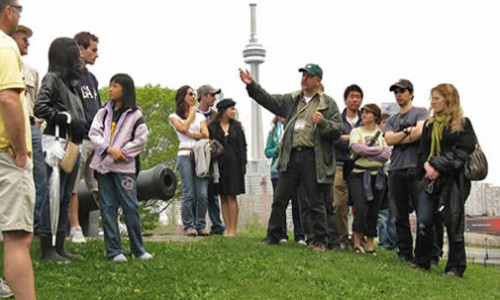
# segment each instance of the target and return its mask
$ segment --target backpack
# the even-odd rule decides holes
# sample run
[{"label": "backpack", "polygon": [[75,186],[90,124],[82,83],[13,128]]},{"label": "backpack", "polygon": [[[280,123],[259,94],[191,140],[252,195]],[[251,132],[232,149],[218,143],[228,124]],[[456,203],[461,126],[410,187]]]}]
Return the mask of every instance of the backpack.
[{"label": "backpack", "polygon": [[[142,116],[138,119],[137,119],[133,126],[133,127],[130,140],[131,141],[135,139],[135,132],[139,125],[144,124],[145,122]],[[135,163],[136,172],[135,174],[137,178],[138,176],[141,168],[140,155],[139,153],[135,158]],[[108,115],[108,111],[106,109],[103,118],[103,128],[107,115]]]}]

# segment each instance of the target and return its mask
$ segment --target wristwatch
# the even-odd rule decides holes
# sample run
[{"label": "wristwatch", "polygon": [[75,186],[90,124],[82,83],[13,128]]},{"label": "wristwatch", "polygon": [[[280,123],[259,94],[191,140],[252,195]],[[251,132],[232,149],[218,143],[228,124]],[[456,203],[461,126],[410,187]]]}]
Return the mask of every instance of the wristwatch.
[{"label": "wristwatch", "polygon": [[404,135],[409,135],[411,131],[410,132],[409,128],[406,128],[402,131],[406,134]]}]

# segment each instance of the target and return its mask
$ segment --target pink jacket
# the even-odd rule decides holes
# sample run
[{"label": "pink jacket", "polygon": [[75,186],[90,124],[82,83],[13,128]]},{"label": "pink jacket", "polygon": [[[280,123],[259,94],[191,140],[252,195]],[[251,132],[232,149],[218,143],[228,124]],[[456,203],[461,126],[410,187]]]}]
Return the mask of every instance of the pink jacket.
[{"label": "pink jacket", "polygon": [[[148,130],[146,125],[143,121],[136,129],[134,138],[132,140],[132,131],[137,121],[142,118],[142,112],[138,109],[135,110],[129,109],[124,112],[118,121],[115,128],[112,140],[110,140],[111,134],[111,126],[113,115],[112,101],[109,101],[106,106],[100,109],[95,116],[89,131],[89,139],[92,143],[95,149],[95,154],[91,162],[90,167],[100,173],[105,174],[110,172],[119,173],[135,173],[135,157],[141,153],[144,149],[147,141]],[[127,160],[122,162],[115,162],[110,155],[106,153],[106,149],[110,146],[121,150],[125,152],[127,156]]]}]

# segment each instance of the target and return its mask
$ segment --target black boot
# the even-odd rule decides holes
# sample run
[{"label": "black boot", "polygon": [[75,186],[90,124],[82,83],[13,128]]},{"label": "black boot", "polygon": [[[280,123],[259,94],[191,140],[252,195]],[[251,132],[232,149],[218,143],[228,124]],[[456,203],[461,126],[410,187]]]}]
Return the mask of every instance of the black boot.
[{"label": "black boot", "polygon": [[64,247],[65,239],[66,238],[65,231],[58,231],[56,237],[56,250],[58,254],[64,258],[71,260],[83,260],[83,256],[79,254],[73,254],[66,251]]},{"label": "black boot", "polygon": [[56,250],[56,247],[52,245],[52,234],[49,232],[40,231],[41,256],[42,261],[43,260],[51,260],[59,264],[68,263],[69,263],[69,260],[59,255]]}]

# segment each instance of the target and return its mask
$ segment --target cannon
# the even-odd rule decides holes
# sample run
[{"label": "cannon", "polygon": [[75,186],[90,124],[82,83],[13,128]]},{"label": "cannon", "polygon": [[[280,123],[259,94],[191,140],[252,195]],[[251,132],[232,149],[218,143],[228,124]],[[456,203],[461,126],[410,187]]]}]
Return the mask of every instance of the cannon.
[{"label": "cannon", "polygon": [[[175,194],[177,186],[177,180],[173,171],[161,163],[149,169],[140,171],[137,178],[137,192],[138,200],[141,201],[156,199],[167,201],[172,199]],[[88,236],[89,230],[89,216],[90,212],[98,209],[97,203],[94,201],[92,193],[87,188],[84,181],[82,180],[78,183],[79,213],[79,222],[85,236]]]}]

